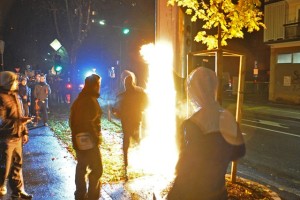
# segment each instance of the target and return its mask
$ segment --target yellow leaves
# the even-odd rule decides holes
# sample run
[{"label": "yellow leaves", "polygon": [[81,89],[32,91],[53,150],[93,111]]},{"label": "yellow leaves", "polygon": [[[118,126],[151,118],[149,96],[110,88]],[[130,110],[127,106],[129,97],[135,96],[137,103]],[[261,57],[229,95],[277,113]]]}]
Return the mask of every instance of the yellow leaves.
[{"label": "yellow leaves", "polygon": [[262,21],[262,17],[263,15],[258,8],[261,4],[260,0],[240,0],[236,3],[233,3],[233,0],[210,0],[208,4],[203,1],[193,0],[168,0],[168,5],[175,5],[187,8],[186,13],[191,16],[193,12],[195,13],[191,18],[191,22],[196,22],[198,19],[204,21],[202,28],[207,30],[220,28],[222,37],[218,38],[217,36],[211,35],[206,35],[206,32],[200,30],[195,38],[195,41],[200,42],[207,45],[208,49],[217,48],[218,40],[221,40],[221,46],[227,45],[226,39],[237,38],[243,38],[244,35],[243,30],[245,27],[248,32],[258,31],[261,27],[266,28]]},{"label": "yellow leaves", "polygon": [[191,15],[193,11],[192,9],[187,9],[186,12],[186,14]]}]

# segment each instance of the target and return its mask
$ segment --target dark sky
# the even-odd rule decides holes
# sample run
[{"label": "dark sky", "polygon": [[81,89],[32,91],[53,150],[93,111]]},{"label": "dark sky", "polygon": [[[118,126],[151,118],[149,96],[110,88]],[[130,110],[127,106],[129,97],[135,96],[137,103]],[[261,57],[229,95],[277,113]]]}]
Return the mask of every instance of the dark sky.
[{"label": "dark sky", "polygon": [[[123,66],[137,72],[143,63],[139,55],[139,48],[144,44],[154,41],[154,0],[97,0],[97,5],[94,7],[97,12],[95,19],[106,19],[106,26],[101,26],[96,23],[92,25],[85,40],[83,42],[78,55],[78,66],[83,68],[91,66],[96,68],[105,73],[108,67],[115,65],[122,55]],[[53,59],[46,54],[49,52],[53,55],[53,51],[49,45],[51,41],[57,38],[53,18],[50,11],[45,6],[46,0],[16,0],[9,12],[5,21],[4,31],[5,51],[4,56],[6,69],[12,70],[16,67],[23,67],[29,64],[35,68],[46,70],[50,67],[50,63],[44,60],[46,58],[49,60]],[[126,36],[121,34],[121,26],[128,26],[131,30],[130,34]],[[65,19],[58,19],[59,23]],[[63,12],[62,8],[59,12]]]}]

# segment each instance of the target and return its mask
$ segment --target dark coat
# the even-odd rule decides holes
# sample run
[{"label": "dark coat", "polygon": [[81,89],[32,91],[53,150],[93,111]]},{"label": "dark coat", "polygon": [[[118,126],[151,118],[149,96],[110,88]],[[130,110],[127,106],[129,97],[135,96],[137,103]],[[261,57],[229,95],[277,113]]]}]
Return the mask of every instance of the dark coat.
[{"label": "dark coat", "polygon": [[0,89],[0,137],[21,137],[24,135],[28,135],[28,130],[25,124],[21,123],[21,118],[23,117],[22,104],[20,97],[16,92],[13,92]]},{"label": "dark coat", "polygon": [[[19,84],[19,92],[18,92],[22,100],[23,104],[26,103],[32,102],[31,101],[31,90],[26,84],[25,86],[21,84]],[[27,99],[24,99],[24,96],[27,96]]]},{"label": "dark coat", "polygon": [[[225,176],[229,163],[245,155],[245,145],[232,145],[226,142],[221,133],[218,132],[203,134],[200,128],[190,120],[186,120],[183,124],[182,129],[182,144],[179,159],[176,168],[176,176],[174,184],[168,195],[168,200],[222,200],[227,199],[227,192],[225,186]],[[241,134],[240,130],[238,134]]]},{"label": "dark coat", "polygon": [[148,103],[148,99],[146,94],[143,88],[136,86],[133,87],[128,89],[124,92],[118,95],[117,98],[117,102],[114,108],[116,113],[117,113],[117,116],[121,119],[122,125],[126,124],[127,125],[135,125],[140,123],[142,119],[143,112],[145,109]]},{"label": "dark coat", "polygon": [[92,139],[93,142],[98,146],[100,145],[101,141],[100,139],[101,135],[101,122],[102,110],[96,97],[92,94],[83,90],[78,96],[74,102],[71,107],[71,111],[69,120],[69,124],[71,129],[72,135],[72,140],[74,148],[74,149],[78,149],[76,142],[76,134],[83,132],[87,132],[91,133]]}]

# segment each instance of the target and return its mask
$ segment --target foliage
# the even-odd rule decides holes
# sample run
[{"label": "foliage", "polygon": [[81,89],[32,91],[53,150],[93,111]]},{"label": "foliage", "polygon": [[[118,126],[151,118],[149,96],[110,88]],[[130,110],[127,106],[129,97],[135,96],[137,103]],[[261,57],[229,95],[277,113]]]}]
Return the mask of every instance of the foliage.
[{"label": "foliage", "polygon": [[[195,23],[198,19],[203,21],[204,23],[202,27],[204,30],[199,31],[195,37],[195,41],[200,42],[207,45],[208,49],[220,48],[220,46],[227,46],[227,39],[238,38],[243,38],[244,35],[243,30],[245,27],[248,32],[258,31],[262,27],[266,26],[261,22],[263,14],[259,9],[261,5],[260,0],[237,0],[237,3],[235,3],[231,0],[209,0],[209,4],[206,0],[168,0],[168,4],[173,6],[176,4],[180,7],[185,8],[185,12],[187,15],[191,15],[191,21]],[[214,34],[210,34],[205,30],[212,30]]]}]

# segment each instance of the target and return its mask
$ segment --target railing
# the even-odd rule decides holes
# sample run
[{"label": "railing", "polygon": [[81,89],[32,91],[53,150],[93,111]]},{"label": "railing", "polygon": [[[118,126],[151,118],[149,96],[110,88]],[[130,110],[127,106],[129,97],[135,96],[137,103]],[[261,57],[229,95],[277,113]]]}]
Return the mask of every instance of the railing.
[{"label": "railing", "polygon": [[286,24],[284,25],[285,31],[285,39],[295,39],[299,38],[300,40],[300,22],[295,22],[293,23]]}]

